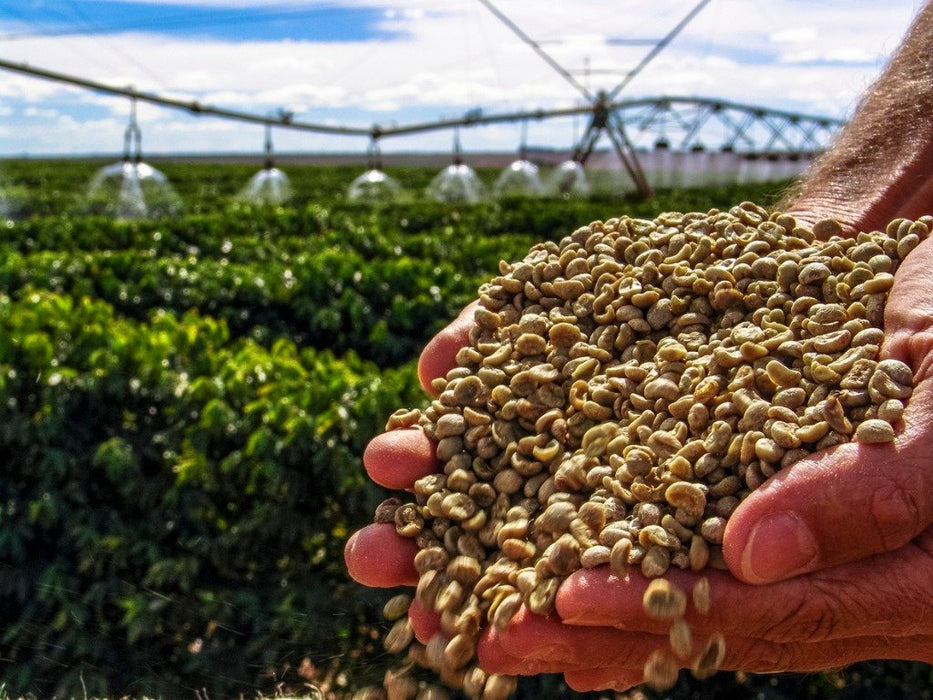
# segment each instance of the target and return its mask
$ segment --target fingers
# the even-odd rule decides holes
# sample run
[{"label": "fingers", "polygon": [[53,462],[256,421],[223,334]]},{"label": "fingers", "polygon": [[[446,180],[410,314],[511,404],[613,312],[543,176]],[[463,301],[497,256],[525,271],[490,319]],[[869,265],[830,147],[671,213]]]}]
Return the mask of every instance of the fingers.
[{"label": "fingers", "polygon": [[[717,633],[755,637],[777,642],[787,642],[809,639],[835,617],[832,613],[839,603],[820,596],[820,589],[804,579],[790,581],[765,587],[753,587],[738,582],[728,572],[712,571],[697,574],[671,569],[664,577],[686,593],[690,602],[695,582],[704,576],[710,583],[710,604],[708,612],[701,615],[689,601],[684,616],[694,633],[706,635]],[[642,600],[649,581],[639,574],[632,574],[624,579],[616,578],[604,566],[593,569],[577,571],[561,584],[556,602],[557,610],[567,626],[610,629],[620,632],[640,634],[666,641],[671,622],[652,618],[646,615]],[[598,646],[609,641],[604,639],[591,648],[586,640],[581,640],[580,654],[600,654]]]},{"label": "fingers", "polygon": [[[353,534],[345,546],[345,559],[350,576],[362,584],[374,587],[391,587],[401,585],[417,585],[418,575],[413,562],[418,548],[413,540],[399,536],[392,524],[372,524]],[[419,429],[401,429],[378,435],[368,444],[363,457],[364,464],[369,475],[375,482],[392,489],[411,489],[418,478],[436,472],[435,444]]]},{"label": "fingers", "polygon": [[[503,631],[489,630],[480,646],[480,664],[487,672],[523,675],[538,673],[563,673],[569,685],[579,691],[610,689],[621,690],[641,682],[644,665],[655,651],[662,650],[672,654],[667,634],[656,635],[608,628],[575,628],[554,617],[541,617],[522,610]],[[928,633],[903,637],[887,634],[872,634],[828,641],[802,641],[785,644],[756,639],[742,634],[725,635],[725,654],[719,668],[757,673],[792,672],[807,672],[848,665],[866,659],[912,659],[924,661],[930,656],[933,636]],[[705,650],[709,641],[709,634],[694,634],[691,654],[677,660],[682,668],[690,668]]]},{"label": "fingers", "polygon": [[482,636],[477,647],[477,659],[480,667],[488,673],[493,673],[516,676],[564,672],[565,668],[548,661],[542,661],[532,658],[521,652],[514,654],[506,650],[502,643],[501,633],[494,628],[489,628]]},{"label": "fingers", "polygon": [[430,639],[441,630],[440,614],[425,608],[419,600],[415,598],[412,602],[408,612],[416,638],[423,644],[427,644]]},{"label": "fingers", "polygon": [[[885,631],[892,639],[927,633],[933,613],[928,581],[933,580],[933,527],[897,551],[773,584],[750,586],[737,580],[727,572],[710,570],[699,574],[671,569],[664,577],[689,594],[701,575],[709,581],[710,603],[708,612],[702,615],[689,603],[684,617],[694,632],[706,635],[720,633],[729,636],[756,638],[768,643],[781,644],[830,641],[875,635],[879,619],[884,621]],[[635,572],[620,580],[603,567],[575,572],[561,584],[556,601],[557,612],[566,625],[609,628],[650,635],[666,635],[671,623],[648,618],[641,600],[649,581]],[[584,654],[600,653],[582,640],[577,648]]]},{"label": "fingers", "polygon": [[[580,629],[575,632],[555,618],[547,618],[532,614],[523,608],[504,631],[491,627],[487,628],[481,637],[477,650],[478,663],[486,672],[513,675],[532,675],[564,672],[568,670],[583,670],[592,668],[592,663],[588,660],[570,662],[560,658],[562,649],[571,638],[583,638],[593,631]],[[527,653],[522,640],[532,640],[537,655]]]},{"label": "fingers", "polygon": [[[398,536],[392,524],[375,524],[366,527],[352,535],[345,546],[345,561],[351,577],[362,584],[373,587],[415,586],[419,579],[413,563],[417,548],[413,540]],[[416,480],[437,471],[434,443],[419,429],[399,429],[376,436],[366,447],[363,457],[364,465],[371,479],[382,486],[395,490],[411,490]],[[456,363],[455,359],[457,351],[468,343],[474,306],[470,305],[429,343],[419,360],[419,376],[424,387],[430,389],[430,381],[436,377],[445,375]],[[421,632],[429,635],[428,626]]]},{"label": "fingers", "polygon": [[[869,658],[897,658],[933,661],[933,639],[927,625],[933,614],[928,588],[933,572],[933,528],[906,547],[882,557],[767,586],[745,586],[724,571],[703,572],[710,581],[712,607],[704,616],[688,605],[686,617],[694,633],[697,654],[712,633],[721,632],[726,638],[726,657],[721,667],[755,672],[806,671],[842,665]],[[477,650],[481,666],[489,672],[522,675],[561,672],[574,690],[623,689],[639,682],[643,667],[652,650],[669,648],[669,623],[647,618],[641,602],[648,581],[636,573],[622,580],[603,568],[575,572],[562,584],[557,601],[558,612],[565,618],[536,616],[522,609],[505,630],[487,629]],[[375,587],[414,585],[418,578],[413,566],[414,543],[397,535],[391,525],[372,525],[351,536],[346,549],[347,568],[357,581]],[[418,638],[424,643],[439,630],[439,616],[414,602],[409,613]],[[666,576],[687,592],[700,575],[672,569]],[[877,620],[884,620],[884,635],[877,634]]]},{"label": "fingers", "polygon": [[574,690],[578,692],[587,692],[605,690],[612,690],[618,692],[623,692],[643,683],[643,671],[638,669],[598,668],[576,671],[568,671],[564,673],[565,682]]},{"label": "fingers", "polygon": [[899,440],[893,443],[878,445],[849,443],[801,461],[774,476],[744,500],[730,518],[725,531],[723,553],[730,570],[744,582],[759,584],[777,581],[900,548],[933,521],[933,471],[928,466],[933,455],[933,446],[924,440]]},{"label": "fingers", "polygon": [[662,647],[668,640],[666,628],[661,634],[621,630],[608,626],[586,627],[563,623],[557,616],[546,617],[534,614],[523,608],[518,612],[505,629],[497,633],[498,643],[507,654],[526,659],[533,659],[544,664],[547,672],[554,672],[576,667],[584,669],[598,667],[640,668],[647,657],[646,648],[651,649]]},{"label": "fingers", "polygon": [[908,364],[914,372],[915,386],[933,378],[933,278],[930,274],[930,268],[933,263],[933,236],[921,242],[906,258],[897,270],[894,283],[885,306],[884,326],[885,338],[881,351],[882,356],[898,359]]},{"label": "fingers", "polygon": [[417,546],[413,540],[399,536],[393,524],[372,524],[356,532],[348,539],[344,552],[345,562],[350,576],[358,582],[369,587],[384,588],[399,586],[415,586],[418,581],[418,574],[414,566],[414,557],[417,552]]},{"label": "fingers", "polygon": [[928,272],[933,258],[933,238],[925,240],[909,254],[899,269],[886,307],[883,357],[901,360],[913,369],[915,388],[905,411],[903,428],[894,443],[875,445],[847,444],[796,463],[751,494],[730,518],[723,547],[725,558],[734,575],[751,584],[771,582],[897,549],[933,523],[933,470],[927,466],[933,461],[933,446],[928,425],[933,406],[933,279]]},{"label": "fingers", "polygon": [[[561,583],[556,600],[556,610],[561,619],[569,626],[609,627],[622,628],[629,632],[642,632],[646,634],[666,635],[671,622],[654,620],[645,613],[642,599],[650,581],[635,571],[620,579],[605,566],[592,569],[582,569],[575,572]],[[663,577],[687,594],[690,602],[692,589],[700,578],[706,578],[710,583],[710,614],[719,610],[730,615],[729,624],[741,610],[729,598],[746,592],[750,596],[761,596],[761,590],[740,584],[728,573],[712,570],[697,574],[672,568]],[[703,630],[706,625],[703,615],[698,615],[688,602],[686,618],[696,629]],[[714,623],[709,633],[722,629]],[[757,611],[748,610],[748,616],[757,615]],[[745,620],[737,620],[735,624],[744,626]]]},{"label": "fingers", "polygon": [[394,490],[411,490],[415,481],[422,477],[436,472],[435,445],[420,428],[394,430],[376,436],[368,443],[363,456],[363,463],[371,479],[381,485]]},{"label": "fingers", "polygon": [[[916,655],[916,649],[929,648],[933,639],[928,635],[896,640],[881,634],[835,642],[803,643],[785,646],[769,644],[741,637],[725,639],[725,654],[719,670],[766,674],[819,672],[829,668],[841,668],[860,661],[886,659],[928,661],[929,655]],[[569,686],[579,692],[606,690],[622,691],[644,682],[644,663],[654,650],[667,647],[642,644],[630,636],[628,640],[619,639],[617,643],[640,647],[639,655],[645,659],[639,664],[625,667],[615,665],[599,666],[600,656],[592,657],[592,666],[586,669],[574,668],[562,672]],[[556,663],[533,658],[523,660],[527,666],[547,669],[541,672],[560,672]],[[695,645],[695,656],[705,647],[706,639],[698,638]],[[683,671],[691,667],[693,659],[678,659]],[[513,664],[513,668],[519,668],[521,664]]]},{"label": "fingers", "polygon": [[470,331],[474,324],[474,312],[478,305],[478,300],[465,307],[454,321],[453,321],[430,340],[423,350],[419,359],[418,368],[419,379],[422,386],[429,394],[434,394],[431,385],[433,379],[446,376],[449,370],[456,367],[456,355],[459,350],[469,344]]}]

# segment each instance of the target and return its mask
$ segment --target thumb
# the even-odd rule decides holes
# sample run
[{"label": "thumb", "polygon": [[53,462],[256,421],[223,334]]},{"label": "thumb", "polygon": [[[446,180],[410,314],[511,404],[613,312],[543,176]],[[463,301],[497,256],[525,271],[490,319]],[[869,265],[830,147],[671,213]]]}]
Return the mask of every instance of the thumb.
[{"label": "thumb", "polygon": [[924,530],[933,520],[933,439],[924,416],[930,416],[933,406],[928,386],[918,386],[905,414],[905,431],[891,444],[848,443],[817,454],[780,472],[747,497],[728,520],[722,551],[729,569],[741,580],[754,584],[769,583],[900,548]]}]

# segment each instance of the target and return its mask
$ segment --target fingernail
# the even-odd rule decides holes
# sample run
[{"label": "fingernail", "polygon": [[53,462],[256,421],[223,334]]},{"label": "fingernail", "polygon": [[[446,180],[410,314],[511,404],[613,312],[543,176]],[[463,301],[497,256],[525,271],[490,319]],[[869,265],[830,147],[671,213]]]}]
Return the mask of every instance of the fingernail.
[{"label": "fingernail", "polygon": [[784,511],[767,516],[755,526],[743,552],[741,563],[742,572],[746,580],[755,583],[765,583],[777,581],[805,571],[817,556],[818,550],[815,539],[804,521],[794,511]]}]

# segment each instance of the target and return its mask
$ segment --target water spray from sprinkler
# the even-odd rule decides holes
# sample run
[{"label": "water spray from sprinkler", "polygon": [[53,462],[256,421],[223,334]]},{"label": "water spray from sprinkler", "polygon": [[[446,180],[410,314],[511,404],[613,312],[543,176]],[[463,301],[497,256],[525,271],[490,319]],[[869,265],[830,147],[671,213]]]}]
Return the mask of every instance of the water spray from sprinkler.
[{"label": "water spray from sprinkler", "polygon": [[485,189],[482,182],[474,170],[468,165],[463,162],[459,128],[454,130],[454,155],[453,162],[437,174],[428,186],[425,194],[434,201],[450,203],[475,203],[481,201],[485,196]]},{"label": "water spray from sprinkler", "polygon": [[93,176],[88,188],[88,204],[91,212],[108,215],[116,219],[131,220],[162,217],[175,215],[181,211],[181,201],[162,172],[142,161],[142,134],[137,122],[136,101],[134,97],[131,101],[130,119],[124,133],[124,147],[122,160],[102,168]]},{"label": "water spray from sprinkler", "polygon": [[271,128],[272,124],[269,120],[265,125],[265,139],[264,143],[265,159],[263,168],[252,177],[241,194],[241,198],[254,205],[280,205],[289,199],[293,193],[289,179],[285,173],[275,166]]},{"label": "water spray from sprinkler", "polygon": [[352,181],[348,189],[347,196],[348,201],[374,204],[391,203],[397,201],[403,197],[403,191],[400,184],[382,170],[381,157],[376,136],[372,137],[367,151],[368,169],[362,174]]}]

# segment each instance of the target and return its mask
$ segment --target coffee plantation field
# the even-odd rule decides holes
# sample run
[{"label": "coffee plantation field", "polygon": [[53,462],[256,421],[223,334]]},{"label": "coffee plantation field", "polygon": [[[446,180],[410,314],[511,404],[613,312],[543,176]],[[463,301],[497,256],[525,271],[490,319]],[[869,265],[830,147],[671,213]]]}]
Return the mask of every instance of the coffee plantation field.
[{"label": "coffee plantation field", "polygon": [[[582,224],[623,213],[649,217],[663,211],[726,207],[748,198],[767,205],[780,195],[780,184],[660,193],[651,201],[605,194],[586,200],[540,198],[457,206],[434,203],[414,194],[405,202],[374,207],[346,202],[345,189],[360,167],[286,166],[296,194],[288,205],[257,208],[234,199],[257,165],[169,162],[157,165],[174,183],[185,213],[165,219],[120,221],[86,212],[83,189],[103,161],[14,160],[0,164],[0,512],[0,689],[10,697],[245,697],[286,692],[339,695],[380,680],[390,661],[380,647],[381,605],[391,592],[363,589],[346,576],[341,553],[348,534],[371,519],[374,506],[387,494],[364,478],[362,450],[395,408],[425,403],[414,372],[418,351],[495,272],[500,259],[518,259],[535,241],[560,238]],[[703,683],[683,678],[669,697],[829,698],[930,697],[929,666],[879,662],[812,677],[721,674]],[[524,680],[521,697],[571,697],[557,676]],[[410,167],[389,171],[412,193],[422,192],[435,171]],[[488,183],[497,172],[480,171]]]}]

